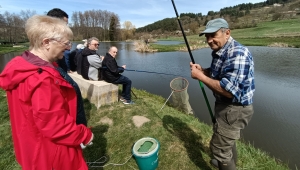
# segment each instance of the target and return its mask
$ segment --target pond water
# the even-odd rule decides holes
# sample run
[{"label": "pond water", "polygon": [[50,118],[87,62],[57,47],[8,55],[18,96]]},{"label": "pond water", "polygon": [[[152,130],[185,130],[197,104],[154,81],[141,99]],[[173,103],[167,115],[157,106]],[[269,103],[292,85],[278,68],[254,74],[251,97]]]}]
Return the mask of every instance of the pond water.
[{"label": "pond water", "polygon": [[[290,168],[300,167],[300,132],[299,134],[300,127],[299,123],[300,119],[300,49],[291,48],[253,47],[248,47],[254,57],[255,69],[255,76],[256,90],[254,96],[254,115],[249,125],[242,133],[242,139],[249,142],[254,146],[263,150],[269,153],[273,156],[285,162],[289,163]],[[127,42],[105,43],[101,42],[98,53],[104,55],[111,45],[117,46],[119,50],[117,60],[119,65],[126,64],[128,69],[171,74],[179,75],[186,78],[189,82],[188,92],[190,99],[190,103],[195,113],[199,120],[208,124],[212,124],[206,104],[198,81],[191,78],[189,64],[191,60],[188,52],[139,53],[134,51],[133,43]],[[140,89],[168,98],[171,92],[170,83],[176,76],[130,71],[125,71],[124,75],[129,77],[133,82],[133,87]],[[195,61],[205,67],[209,67],[211,60],[211,49],[206,48],[192,51]],[[10,54],[0,57],[0,72],[5,65],[15,54]],[[214,105],[214,98],[210,90],[204,87],[212,109]],[[178,44],[183,42],[174,42]],[[162,43],[168,44],[166,41]],[[75,43],[72,47],[75,48]]]}]

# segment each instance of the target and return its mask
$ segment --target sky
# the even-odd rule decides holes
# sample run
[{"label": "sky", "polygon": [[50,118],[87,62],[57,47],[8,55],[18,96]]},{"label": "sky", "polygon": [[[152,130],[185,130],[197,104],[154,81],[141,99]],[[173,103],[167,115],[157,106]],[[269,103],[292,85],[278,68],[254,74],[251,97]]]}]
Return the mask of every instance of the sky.
[{"label": "sky", "polygon": [[[69,23],[71,23],[71,17],[73,12],[82,12],[90,10],[106,10],[114,13],[119,16],[121,26],[125,21],[129,21],[137,28],[142,27],[155,22],[161,20],[165,18],[171,18],[176,17],[173,5],[172,4],[172,0],[0,0],[0,14],[4,14],[5,11],[12,13],[19,14],[21,10],[25,11],[30,10],[42,15],[48,11],[53,8],[59,8],[65,11],[69,16]],[[202,13],[203,15],[207,15],[208,11],[219,11],[221,8],[228,7],[244,3],[254,3],[263,2],[266,0],[174,0],[174,1],[178,14],[183,13]]]}]

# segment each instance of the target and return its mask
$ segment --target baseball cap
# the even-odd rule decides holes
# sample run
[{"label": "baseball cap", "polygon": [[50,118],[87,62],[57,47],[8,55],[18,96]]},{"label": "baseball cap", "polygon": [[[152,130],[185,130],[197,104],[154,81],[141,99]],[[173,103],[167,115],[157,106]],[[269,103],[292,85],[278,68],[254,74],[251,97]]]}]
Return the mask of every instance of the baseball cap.
[{"label": "baseball cap", "polygon": [[206,27],[204,31],[199,34],[199,36],[201,36],[206,33],[213,33],[217,31],[222,28],[229,28],[229,26],[226,20],[225,20],[221,18],[217,18],[217,19],[210,20],[206,25]]}]

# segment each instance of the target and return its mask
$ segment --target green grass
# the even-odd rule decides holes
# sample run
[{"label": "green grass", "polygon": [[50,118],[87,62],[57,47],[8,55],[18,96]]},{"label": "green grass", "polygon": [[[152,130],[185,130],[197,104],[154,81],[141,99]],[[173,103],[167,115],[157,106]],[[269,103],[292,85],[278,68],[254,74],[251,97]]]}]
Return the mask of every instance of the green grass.
[{"label": "green grass", "polygon": [[166,45],[154,44],[150,44],[150,48],[155,49],[156,49],[160,52],[165,52],[174,51],[178,51],[180,48],[185,47],[185,44],[171,45]]},{"label": "green grass", "polygon": [[0,45],[0,55],[1,55],[12,52],[21,52],[29,49],[27,48],[29,47],[1,47]]},{"label": "green grass", "polygon": [[5,170],[19,169],[17,168],[19,167],[15,160],[14,152],[13,147],[11,132],[11,128],[9,120],[9,114],[7,104],[6,95],[5,91],[1,90],[0,91],[0,154],[0,169]]},{"label": "green grass", "polygon": [[12,52],[22,52],[26,50],[28,50],[29,44],[29,42],[25,42],[27,43],[21,43],[17,44],[23,47],[13,47],[13,45],[0,45],[0,55],[1,55]]},{"label": "green grass", "polygon": [[265,37],[247,38],[235,38],[237,41],[244,45],[249,46],[269,46],[275,43],[281,43],[285,44],[289,47],[291,47],[300,48],[300,36],[296,36],[294,37]]},{"label": "green grass", "polygon": [[[249,46],[267,46],[271,45],[275,43],[283,43],[290,47],[300,48],[300,23],[299,19],[291,19],[289,20],[271,21],[259,23],[256,27],[252,28],[238,29],[231,30],[231,36],[238,41],[244,45]],[[205,41],[204,36],[200,37],[197,33],[196,35],[191,35],[187,36],[188,42],[193,42],[201,40],[201,41]],[[179,41],[184,41],[183,36],[177,37],[170,37],[166,39],[162,39],[160,40]],[[204,27],[200,29],[204,31]],[[176,48],[173,49],[176,51]]]},{"label": "green grass", "polygon": [[[85,100],[85,108],[87,113],[88,125],[92,126],[92,130],[95,136],[92,146],[88,147],[83,151],[87,162],[92,162],[96,161],[101,162],[107,159],[104,169],[115,169],[119,170],[138,169],[136,162],[131,156],[132,155],[131,148],[136,141],[144,137],[152,137],[156,139],[160,142],[159,159],[158,169],[175,169],[186,170],[197,169],[208,170],[215,169],[208,163],[211,157],[209,147],[209,143],[212,132],[212,127],[201,122],[193,116],[187,115],[167,105],[159,112],[158,111],[163,106],[165,99],[142,90],[132,89],[138,98],[132,98],[137,103],[134,105],[125,105],[120,102],[115,103],[111,105],[106,105],[97,110],[96,107]],[[239,169],[258,169],[281,170],[288,170],[287,165],[276,162],[275,158],[270,157],[266,153],[254,148],[249,144],[239,141],[237,145],[239,157],[238,165]],[[0,153],[0,169],[20,169],[14,159],[9,121],[5,93],[0,89],[0,96],[1,120],[0,125],[1,129],[0,146],[1,146]],[[143,116],[151,120],[139,128],[134,125],[132,119],[133,116]],[[121,166],[115,166],[111,164],[122,164],[126,163]],[[89,168],[92,169],[103,169],[101,168]],[[105,165],[100,163],[98,166]]]},{"label": "green grass", "polygon": [[232,30],[232,35],[236,38],[252,38],[261,37],[259,38],[266,37],[283,37],[296,36],[300,36],[300,30],[299,32],[300,23],[299,19],[291,19],[289,20],[270,21],[259,23],[256,28],[255,26],[254,28],[238,29]]}]

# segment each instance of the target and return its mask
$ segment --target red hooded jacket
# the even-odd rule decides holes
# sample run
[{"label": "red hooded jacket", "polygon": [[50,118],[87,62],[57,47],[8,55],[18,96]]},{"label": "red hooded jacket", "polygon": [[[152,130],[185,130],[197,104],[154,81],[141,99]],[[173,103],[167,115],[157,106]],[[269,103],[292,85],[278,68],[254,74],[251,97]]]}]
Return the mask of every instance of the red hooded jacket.
[{"label": "red hooded jacket", "polygon": [[0,87],[6,90],[11,123],[12,133],[16,158],[23,170],[84,170],[88,169],[83,156],[82,150],[80,146],[81,143],[86,144],[91,140],[92,136],[91,130],[83,125],[76,125],[76,100],[76,92],[68,82],[64,80],[56,69],[50,64],[42,60],[26,50],[21,56],[17,56],[8,63],[0,76]]}]

